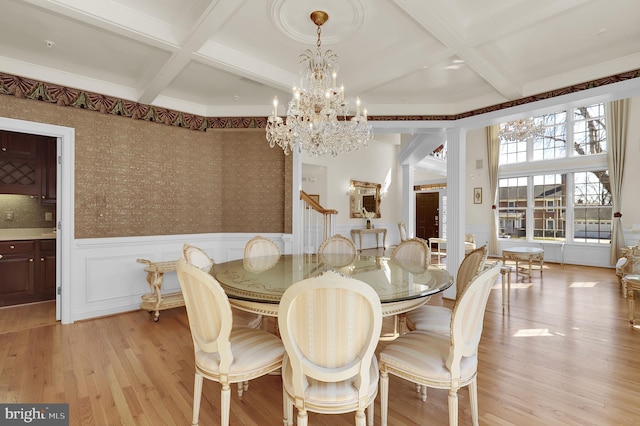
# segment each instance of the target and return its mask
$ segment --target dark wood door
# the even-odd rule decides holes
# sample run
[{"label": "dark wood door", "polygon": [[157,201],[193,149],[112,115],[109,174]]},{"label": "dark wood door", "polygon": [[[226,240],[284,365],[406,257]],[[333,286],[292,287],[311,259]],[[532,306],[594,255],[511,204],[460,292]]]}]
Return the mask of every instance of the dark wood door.
[{"label": "dark wood door", "polygon": [[420,193],[416,194],[416,236],[423,239],[427,240],[430,238],[439,236],[439,193]]}]

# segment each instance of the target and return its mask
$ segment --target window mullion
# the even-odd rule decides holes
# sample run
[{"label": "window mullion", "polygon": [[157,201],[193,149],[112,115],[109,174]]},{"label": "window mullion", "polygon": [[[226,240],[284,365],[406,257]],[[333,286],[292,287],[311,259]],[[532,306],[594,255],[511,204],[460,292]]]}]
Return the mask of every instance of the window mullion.
[{"label": "window mullion", "polygon": [[568,108],[567,111],[566,123],[565,134],[566,134],[565,139],[566,139],[565,154],[568,157],[575,157],[576,155],[574,147],[574,118],[575,108]]},{"label": "window mullion", "polygon": [[566,229],[565,234],[566,243],[573,243],[574,229],[574,221],[575,217],[574,212],[574,204],[575,182],[573,173],[566,173],[566,193],[567,191],[566,200],[566,221],[565,225]]},{"label": "window mullion", "polygon": [[526,241],[533,241],[534,229],[534,181],[533,176],[528,176],[527,181],[527,197],[526,220]]}]

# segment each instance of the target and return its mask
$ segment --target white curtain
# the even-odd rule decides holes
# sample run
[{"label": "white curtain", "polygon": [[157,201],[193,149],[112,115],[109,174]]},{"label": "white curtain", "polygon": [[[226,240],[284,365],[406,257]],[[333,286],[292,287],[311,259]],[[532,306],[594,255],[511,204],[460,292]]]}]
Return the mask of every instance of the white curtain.
[{"label": "white curtain", "polygon": [[485,130],[486,136],[487,156],[489,180],[489,194],[491,202],[492,214],[491,226],[488,249],[488,253],[492,255],[499,255],[498,250],[498,238],[499,220],[497,204],[498,200],[498,178],[499,158],[500,144],[498,135],[499,129],[499,125],[487,126]]},{"label": "white curtain", "polygon": [[612,231],[610,253],[610,264],[614,265],[621,256],[621,248],[625,247],[625,242],[621,219],[622,215],[621,193],[624,173],[625,154],[627,142],[627,134],[629,110],[629,99],[626,99],[605,103],[605,111],[607,138],[607,156],[610,179],[610,183],[614,215],[612,222]]}]

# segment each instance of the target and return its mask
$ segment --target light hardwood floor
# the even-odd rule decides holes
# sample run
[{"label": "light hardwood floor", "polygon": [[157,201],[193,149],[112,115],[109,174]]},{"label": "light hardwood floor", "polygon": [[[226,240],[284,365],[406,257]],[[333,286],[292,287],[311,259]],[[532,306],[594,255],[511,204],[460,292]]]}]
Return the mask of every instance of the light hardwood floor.
[{"label": "light hardwood floor", "polygon": [[[640,425],[640,331],[628,325],[626,302],[619,291],[614,271],[607,269],[546,263],[543,278],[535,271],[532,283],[513,283],[510,309],[502,314],[499,279],[489,299],[480,346],[478,379],[480,424],[493,426],[562,425]],[[51,302],[21,307],[0,309],[0,402],[70,403],[70,425],[189,425],[191,417],[194,367],[192,344],[185,311],[181,308],[163,311],[159,323],[154,323],[147,312],[137,311],[63,326],[54,322]],[[447,390],[430,389],[427,402],[421,402],[416,393],[414,385],[391,376],[389,425],[448,425]],[[279,376],[271,375],[253,381],[242,399],[233,393],[231,404],[231,425],[281,425],[281,382]],[[200,425],[219,425],[219,385],[205,380],[200,417]],[[355,422],[351,413],[338,416],[310,414],[310,425],[350,425]],[[459,391],[460,425],[470,425],[468,390]],[[378,400],[376,406],[376,424],[380,424]],[[439,297],[429,303],[443,303]]]}]

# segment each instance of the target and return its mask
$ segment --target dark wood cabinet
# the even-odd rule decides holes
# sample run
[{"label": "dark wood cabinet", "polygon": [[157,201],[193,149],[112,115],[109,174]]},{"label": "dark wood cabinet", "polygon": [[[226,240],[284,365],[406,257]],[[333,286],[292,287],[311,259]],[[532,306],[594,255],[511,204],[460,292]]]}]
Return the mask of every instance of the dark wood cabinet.
[{"label": "dark wood cabinet", "polygon": [[39,252],[38,275],[38,286],[42,300],[46,300],[55,299],[56,281],[56,240],[39,240]]},{"label": "dark wood cabinet", "polygon": [[42,204],[55,204],[56,200],[57,172],[57,142],[56,138],[44,136],[5,131],[0,131],[0,194],[17,194],[35,196],[40,198]]},{"label": "dark wood cabinet", "polygon": [[40,193],[41,199],[40,198],[41,204],[56,204],[57,178],[57,139],[45,137],[39,144],[39,153],[41,169],[41,189]]},{"label": "dark wood cabinet", "polygon": [[25,195],[40,196],[41,187],[40,186],[41,169],[38,157],[38,141],[41,136],[5,131],[0,131],[0,193],[7,194],[20,194]]},{"label": "dark wood cabinet", "polygon": [[0,283],[0,306],[28,303],[39,301],[55,299],[56,279],[56,240],[28,240],[26,241],[0,241]]},{"label": "dark wood cabinet", "polygon": [[37,146],[40,136],[30,134],[6,131],[0,131],[0,159],[4,159],[8,158],[12,159],[35,160],[37,157]]},{"label": "dark wood cabinet", "polygon": [[0,253],[3,257],[0,260],[0,306],[4,306],[16,304],[32,302],[36,300],[35,275],[35,264],[34,260],[35,250],[35,246],[34,241],[9,241],[5,242],[0,242]]}]

